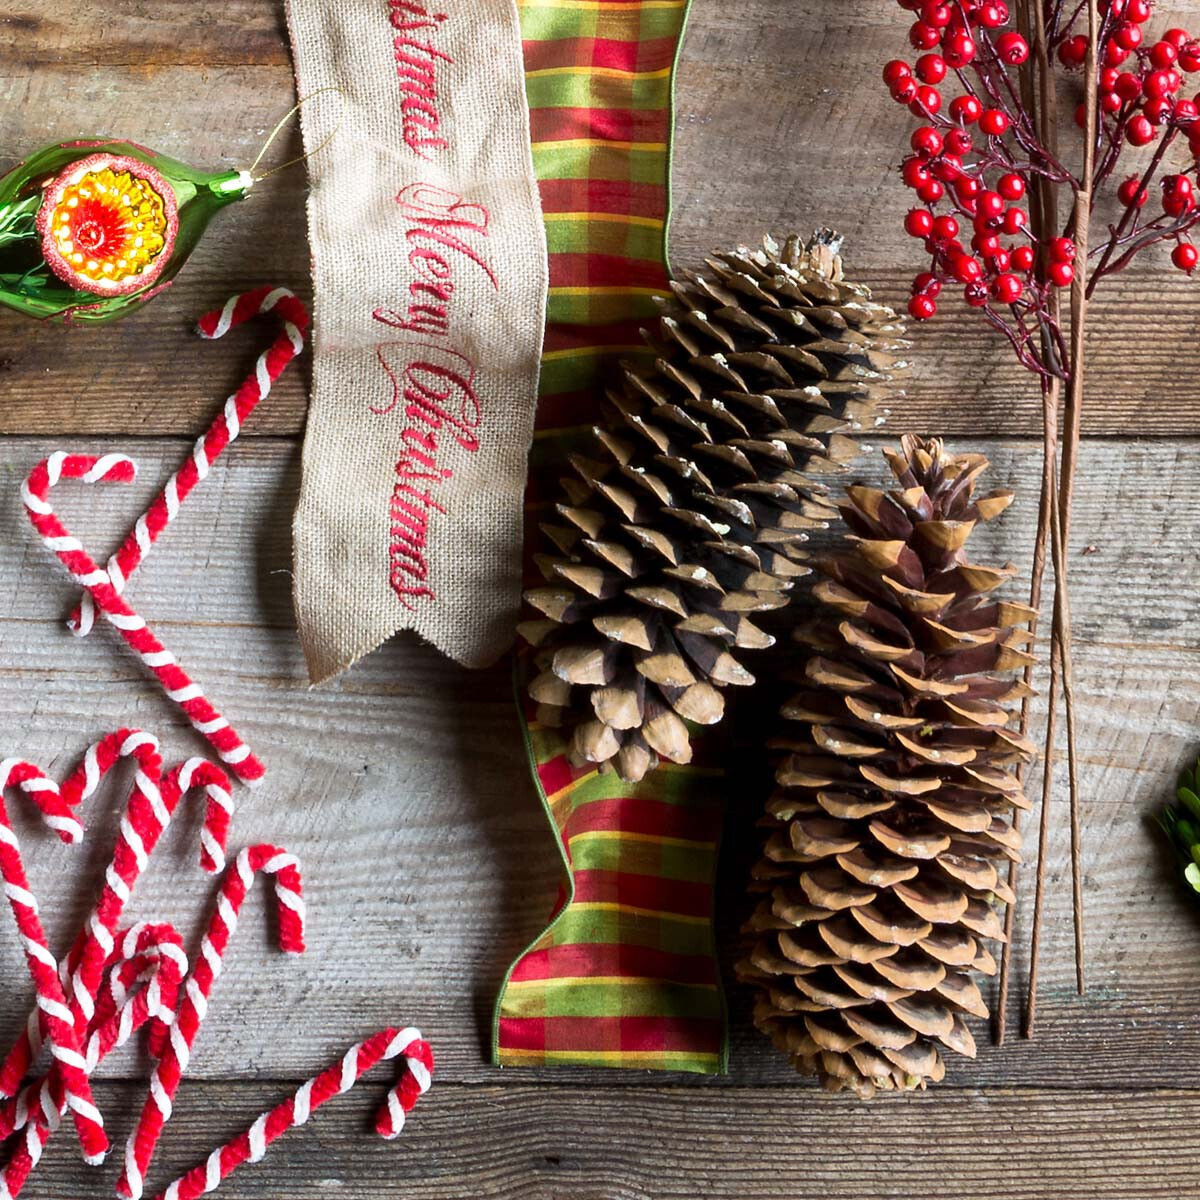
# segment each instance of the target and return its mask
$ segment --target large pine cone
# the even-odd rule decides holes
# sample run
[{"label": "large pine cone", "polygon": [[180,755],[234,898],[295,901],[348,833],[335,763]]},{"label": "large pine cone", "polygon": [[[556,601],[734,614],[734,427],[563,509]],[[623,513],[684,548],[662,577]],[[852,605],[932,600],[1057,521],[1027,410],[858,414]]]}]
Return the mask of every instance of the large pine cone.
[{"label": "large pine cone", "polygon": [[761,990],[753,1019],[802,1072],[819,1075],[832,1090],[912,1089],[943,1076],[942,1046],[973,1057],[976,1048],[964,1016],[987,1017],[987,1008],[972,972],[995,973],[995,961],[985,942],[1004,937],[996,906],[1015,900],[1003,878],[1020,845],[1010,823],[1013,808],[1027,808],[1017,769],[1035,753],[1030,743],[1010,727],[1012,703],[1028,693],[1024,684],[1002,674],[1026,666],[1030,608],[989,597],[1015,570],[970,563],[963,548],[977,522],[995,518],[1013,499],[1007,490],[974,498],[975,481],[988,464],[982,456],[949,457],[940,442],[904,437],[901,453],[885,452],[901,487],[888,493],[855,485],[841,510],[851,534],[845,547],[813,562],[823,578],[813,591],[829,615],[797,635],[808,651],[803,689],[785,705],[784,716],[802,727],[775,745],[786,752],[768,808],[765,854],[754,873],[755,889],[766,893],[749,925],[757,940],[737,973]]},{"label": "large pine cone", "polygon": [[687,763],[692,755],[686,721],[712,725],[723,715],[722,687],[754,682],[733,651],[765,648],[774,642],[751,618],[786,604],[795,578],[808,573],[803,546],[809,529],[824,525],[834,512],[819,477],[842,468],[859,450],[853,436],[881,421],[878,402],[906,344],[895,312],[872,301],[868,289],[843,280],[838,236],[824,230],[806,247],[797,239],[716,255],[702,272],[675,283],[655,329],[645,335],[658,357],[649,368],[625,367],[619,385],[608,393],[609,428],[595,430],[597,459],[573,455],[557,522],[542,527],[561,553],[538,560],[548,585],[528,592],[526,599],[544,618],[522,624],[522,634],[539,649],[530,693],[539,703],[539,721],[572,727],[571,756],[577,765],[592,761],[636,782],[662,758]]}]

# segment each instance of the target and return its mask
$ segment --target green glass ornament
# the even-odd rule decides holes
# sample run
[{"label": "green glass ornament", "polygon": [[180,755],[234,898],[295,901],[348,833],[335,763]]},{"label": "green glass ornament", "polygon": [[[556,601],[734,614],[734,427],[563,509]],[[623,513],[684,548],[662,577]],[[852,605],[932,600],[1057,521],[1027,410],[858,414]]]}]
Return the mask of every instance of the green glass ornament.
[{"label": "green glass ornament", "polygon": [[77,140],[42,148],[0,179],[0,303],[29,316],[89,325],[121,318],[166,288],[183,266],[218,210],[246,196],[254,181],[249,171],[204,172],[129,141]]}]

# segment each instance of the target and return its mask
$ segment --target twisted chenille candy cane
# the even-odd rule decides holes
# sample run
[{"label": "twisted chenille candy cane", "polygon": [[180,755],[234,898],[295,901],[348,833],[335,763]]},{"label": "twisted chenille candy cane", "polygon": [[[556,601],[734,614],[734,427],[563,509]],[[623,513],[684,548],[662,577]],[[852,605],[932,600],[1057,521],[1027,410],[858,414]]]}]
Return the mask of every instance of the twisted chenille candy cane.
[{"label": "twisted chenille candy cane", "polygon": [[223,956],[237,926],[240,910],[257,873],[273,875],[278,908],[280,948],[289,953],[304,952],[304,905],[298,859],[272,845],[259,845],[242,850],[223,877],[214,914],[200,948],[200,958],[185,984],[183,997],[163,1055],[156,1066],[137,1129],[127,1143],[118,1193],[133,1200],[143,1196],[144,1179],[163,1128],[172,1113],[172,1101],[188,1065],[195,1040],[208,1008],[209,998],[223,967]]},{"label": "twisted chenille candy cane", "polygon": [[265,770],[230,725],[210,703],[136,611],[118,594],[109,578],[59,520],[49,502],[49,490],[65,477],[89,482],[132,482],[136,470],[130,458],[114,454],[101,457],[56,453],[37,465],[22,488],[22,495],[28,517],[48,548],[56,555],[81,587],[86,589],[104,615],[130,647],[154,673],[170,699],[177,702],[193,726],[210,742],[220,758],[245,782],[252,786],[262,779]]},{"label": "twisted chenille candy cane", "polygon": [[[108,1053],[127,1042],[143,1025],[150,1024],[149,1048],[153,1054],[173,1021],[179,987],[188,965],[179,934],[170,924],[150,925],[142,922],[121,934],[107,971],[107,987],[101,990],[106,1002],[97,1008],[97,1020],[89,1033],[84,1051],[89,1076]],[[61,1079],[52,1074],[27,1087],[9,1108],[1,1135],[6,1138],[14,1129],[23,1129],[23,1136],[0,1176],[0,1200],[16,1200],[40,1160],[46,1143],[58,1127],[66,1105]],[[147,985],[131,997],[130,989],[137,981]]]},{"label": "twisted chenille candy cane", "polygon": [[[82,1037],[92,1017],[94,991],[103,965],[113,949],[113,932],[146,859],[145,839],[151,833],[163,806],[160,792],[161,760],[156,739],[142,731],[122,729],[91,746],[61,790],[62,801],[71,809],[95,793],[102,779],[120,758],[136,759],[136,776],[113,859],[106,872],[101,898],[66,960],[66,978],[70,979],[70,1005],[77,1034]],[[0,1097],[14,1097],[41,1048],[40,1023],[35,1011],[24,1032],[0,1065]]]},{"label": "twisted chenille candy cane", "polygon": [[48,947],[39,916],[36,899],[30,891],[17,837],[12,829],[4,802],[4,792],[17,787],[37,806],[47,824],[68,844],[82,839],[82,828],[62,801],[58,787],[33,765],[15,760],[6,760],[0,764],[0,873],[19,931],[36,992],[40,1023],[49,1041],[56,1068],[63,1080],[65,1104],[71,1108],[77,1132],[88,1163],[101,1163],[108,1149],[102,1116],[93,1102],[81,1041],[59,977],[59,967]]},{"label": "twisted chenille candy cane", "polygon": [[301,1086],[294,1095],[259,1117],[248,1129],[211,1153],[206,1161],[169,1185],[155,1200],[192,1200],[216,1190],[222,1181],[243,1164],[260,1162],[271,1144],[290,1129],[304,1125],[314,1111],[338,1095],[346,1093],[379,1062],[401,1058],[400,1077],[376,1117],[376,1132],[389,1140],[398,1136],[403,1128],[406,1115],[430,1086],[434,1065],[432,1051],[417,1029],[387,1028],[349,1050],[340,1061]]},{"label": "twisted chenille candy cane", "polygon": [[[293,359],[302,352],[309,319],[305,306],[286,288],[262,287],[230,298],[223,307],[201,318],[197,330],[201,337],[213,341],[256,315],[274,312],[282,320],[283,332],[258,359],[254,371],[230,397],[208,431],[194,445],[191,456],[176,473],[137,522],[107,566],[107,574],[117,594],[123,593],[128,581],[196,485],[207,477],[213,464],[236,438],[252,413]],[[77,636],[86,636],[94,626],[96,607],[92,595],[86,592],[68,620],[68,625]]]}]

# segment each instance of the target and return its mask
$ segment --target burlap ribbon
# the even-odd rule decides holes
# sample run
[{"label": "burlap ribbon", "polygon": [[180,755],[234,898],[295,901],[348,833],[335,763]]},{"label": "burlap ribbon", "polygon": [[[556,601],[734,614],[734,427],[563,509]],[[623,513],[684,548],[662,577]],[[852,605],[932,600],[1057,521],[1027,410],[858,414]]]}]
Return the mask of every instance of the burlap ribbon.
[{"label": "burlap ribbon", "polygon": [[427,8],[417,0],[289,0],[288,8],[300,93],[333,87],[342,99],[302,109],[306,150],[315,150],[338,125],[331,143],[310,161],[309,223],[315,282],[314,394],[304,449],[302,488],[295,526],[295,601],[300,634],[313,681],[330,678],[401,629],[412,629],[464,665],[487,665],[508,648],[519,607],[523,493],[536,399],[547,281],[545,238],[532,162],[516,0],[442,0]]}]

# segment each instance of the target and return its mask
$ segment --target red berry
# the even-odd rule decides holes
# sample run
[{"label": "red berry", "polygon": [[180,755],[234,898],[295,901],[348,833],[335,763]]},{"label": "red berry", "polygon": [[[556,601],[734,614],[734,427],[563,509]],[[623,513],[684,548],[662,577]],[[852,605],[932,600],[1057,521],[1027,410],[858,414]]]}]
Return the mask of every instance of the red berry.
[{"label": "red berry", "polygon": [[1013,304],[1020,298],[1023,288],[1021,281],[1014,275],[1005,273],[998,276],[992,284],[992,293],[997,301],[1004,304]]},{"label": "red berry", "polygon": [[950,271],[959,282],[968,283],[981,279],[984,270],[978,260],[968,255],[962,254],[953,258],[950,263]]},{"label": "red berry", "polygon": [[934,177],[944,182],[952,182],[961,174],[962,166],[961,161],[957,155],[945,153],[931,163],[931,171]]},{"label": "red berry", "polygon": [[941,107],[941,94],[936,88],[926,85],[922,85],[917,88],[915,97],[909,106],[916,116],[924,117],[938,113]]},{"label": "red berry", "polygon": [[979,232],[972,238],[971,247],[982,257],[990,259],[1001,249],[999,238],[994,233],[986,232]]},{"label": "red berry", "polygon": [[1011,259],[1011,255],[1009,250],[1001,248],[990,256],[992,266],[998,272],[1006,272],[1009,268]]},{"label": "red berry", "polygon": [[1018,33],[1011,31],[1001,35],[996,41],[996,49],[1002,61],[1013,66],[1022,64],[1029,58],[1029,46],[1025,39]]},{"label": "red berry", "polygon": [[1200,41],[1189,39],[1180,46],[1178,63],[1185,71],[1192,72],[1200,70]]},{"label": "red berry", "polygon": [[1174,106],[1169,99],[1162,97],[1147,101],[1142,107],[1142,112],[1146,119],[1154,126],[1160,126],[1166,124],[1173,114]]},{"label": "red berry", "polygon": [[1085,62],[1088,45],[1088,38],[1084,35],[1077,35],[1067,39],[1059,46],[1058,55],[1061,63],[1068,68],[1081,66]]},{"label": "red berry", "polygon": [[890,94],[897,103],[908,104],[913,101],[917,94],[918,83],[910,76],[901,79],[891,87]]},{"label": "red berry", "polygon": [[1140,181],[1137,177],[1131,176],[1121,183],[1118,189],[1118,196],[1122,204],[1128,207],[1135,203],[1140,207],[1146,203],[1147,197],[1147,190],[1140,187]]},{"label": "red berry", "polygon": [[989,296],[988,287],[981,281],[974,281],[964,286],[964,298],[967,304],[973,307],[981,307],[986,306]]},{"label": "red berry", "polygon": [[912,209],[906,215],[904,221],[904,229],[910,236],[923,238],[929,236],[934,224],[934,220],[931,214],[924,209]]},{"label": "red berry", "polygon": [[929,50],[938,44],[941,36],[938,29],[922,21],[917,21],[909,28],[909,42],[916,50]]},{"label": "red berry", "polygon": [[942,46],[943,54],[946,62],[950,67],[958,69],[964,67],[972,61],[976,54],[976,45],[972,38],[965,33],[955,33],[944,39]]},{"label": "red berry", "polygon": [[945,135],[944,143],[947,151],[960,156],[967,154],[973,149],[973,142],[971,136],[965,129],[950,129]]},{"label": "red berry", "polygon": [[908,302],[908,311],[911,317],[919,322],[930,319],[936,314],[937,308],[936,302],[930,295],[913,295]]},{"label": "red berry", "polygon": [[1074,267],[1068,262],[1057,261],[1049,263],[1048,270],[1049,281],[1055,286],[1060,288],[1069,286],[1074,278]]},{"label": "red berry", "polygon": [[1190,275],[1200,260],[1200,252],[1192,242],[1182,241],[1172,250],[1171,259],[1174,266]]},{"label": "red berry", "polygon": [[990,219],[998,218],[1003,214],[1005,207],[1004,198],[999,192],[988,190],[981,193],[978,198],[977,211],[981,218]]},{"label": "red berry", "polygon": [[934,2],[923,4],[920,10],[921,19],[926,23],[937,28],[944,28],[950,24],[952,15],[952,10],[949,4],[935,0]]},{"label": "red berry", "polygon": [[1026,228],[1028,223],[1028,215],[1020,208],[1012,207],[1007,210],[1004,216],[1003,229],[1005,233],[1011,236],[1018,234]]},{"label": "red berry", "polygon": [[938,277],[930,272],[922,272],[915,277],[912,286],[912,294],[917,295],[923,294],[934,298],[940,293],[942,285]]},{"label": "red berry", "polygon": [[958,236],[959,228],[958,222],[953,216],[946,214],[937,217],[933,222],[933,236],[936,240],[949,241]]},{"label": "red berry", "polygon": [[1165,97],[1178,89],[1179,83],[1174,72],[1167,69],[1151,71],[1143,81],[1142,89],[1146,96],[1152,98]]},{"label": "red berry", "polygon": [[902,178],[905,184],[911,188],[917,188],[927,182],[931,177],[928,165],[919,159],[911,156],[902,163]]},{"label": "red berry", "polygon": [[1114,44],[1127,52],[1135,50],[1142,43],[1142,32],[1137,24],[1127,21],[1118,25],[1114,31],[1112,36]]},{"label": "red berry", "polygon": [[1140,24],[1146,22],[1151,14],[1151,0],[1128,0],[1125,10],[1126,20]]},{"label": "red berry", "polygon": [[954,181],[955,194],[960,203],[970,211],[974,211],[976,198],[981,190],[981,185],[978,179],[967,175],[962,175]]},{"label": "red berry", "polygon": [[935,178],[931,178],[915,190],[918,198],[928,204],[935,204],[943,198],[945,190],[943,184]]},{"label": "red berry", "polygon": [[894,59],[885,64],[882,74],[884,82],[890,87],[894,86],[902,80],[910,77],[912,72],[908,64],[904,60]]},{"label": "red berry", "polygon": [[1162,179],[1162,206],[1165,213],[1172,216],[1180,216],[1195,206],[1192,183],[1185,175],[1169,175]]},{"label": "red berry", "polygon": [[1035,253],[1031,246],[1019,246],[1012,251],[1011,262],[1014,269],[1024,272],[1031,271],[1035,261]]},{"label": "red berry", "polygon": [[1050,240],[1048,250],[1050,257],[1053,261],[1073,262],[1076,254],[1076,246],[1072,239],[1067,237],[1057,237]]},{"label": "red berry", "polygon": [[1181,99],[1175,102],[1172,118],[1176,124],[1185,125],[1194,122],[1200,114],[1200,108],[1193,99]]},{"label": "red berry", "polygon": [[954,120],[964,124],[969,124],[978,121],[983,111],[981,103],[975,96],[963,95],[955,98],[950,105],[950,115]]},{"label": "red berry", "polygon": [[1116,92],[1103,92],[1100,99],[1101,108],[1104,113],[1111,114],[1115,114],[1122,108],[1123,102]]},{"label": "red berry", "polygon": [[1111,40],[1106,44],[1103,60],[1104,65],[1110,67],[1118,66],[1127,60],[1131,52]]},{"label": "red berry", "polygon": [[947,71],[945,60],[939,54],[924,54],[916,61],[916,76],[924,83],[933,85],[939,83],[945,78]]},{"label": "red berry", "polygon": [[1191,35],[1181,28],[1174,27],[1167,30],[1162,36],[1162,40],[1167,42],[1174,46],[1177,50],[1181,50],[1184,45],[1192,40]]},{"label": "red berry", "polygon": [[1151,122],[1143,115],[1132,118],[1126,128],[1126,138],[1133,146],[1144,146],[1155,139],[1155,129]]},{"label": "red berry", "polygon": [[1152,45],[1149,52],[1151,65],[1156,68],[1161,69],[1170,68],[1174,66],[1178,59],[1179,55],[1177,47],[1164,39]]},{"label": "red berry", "polygon": [[1142,84],[1138,76],[1130,72],[1119,73],[1113,86],[1113,90],[1123,101],[1133,101],[1139,99],[1142,93]]},{"label": "red berry", "polygon": [[980,5],[976,13],[979,23],[986,28],[994,28],[1007,23],[1009,16],[1007,4],[1001,2],[997,3],[985,3]]},{"label": "red berry", "polygon": [[1001,176],[997,183],[997,189],[1004,198],[1011,201],[1015,201],[1021,199],[1025,193],[1026,187],[1024,180],[1018,173],[1008,173]]},{"label": "red berry", "polygon": [[979,121],[981,130],[992,136],[1002,136],[1009,127],[1009,119],[1003,112],[997,109],[989,109],[982,114]]},{"label": "red berry", "polygon": [[943,138],[934,127],[925,126],[914,130],[910,139],[911,148],[919,155],[925,158],[932,158],[941,152],[943,145]]}]

